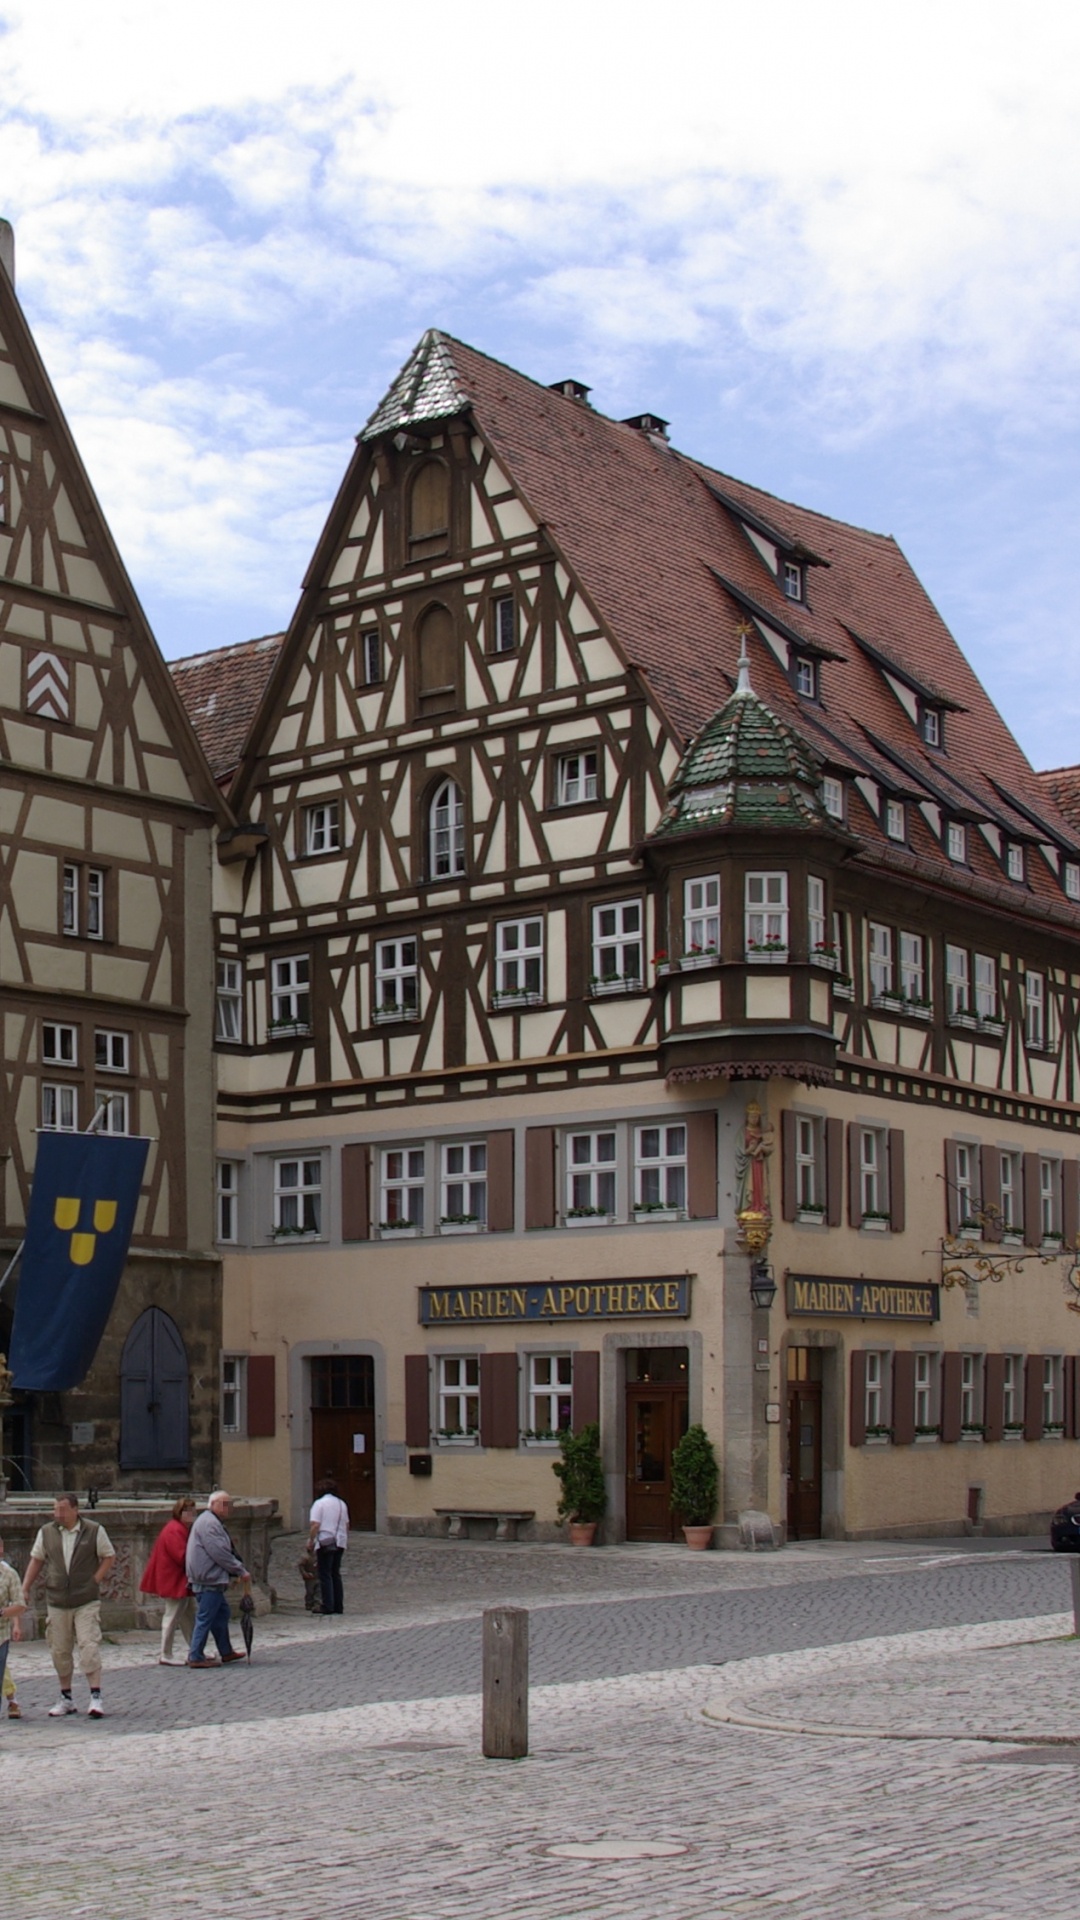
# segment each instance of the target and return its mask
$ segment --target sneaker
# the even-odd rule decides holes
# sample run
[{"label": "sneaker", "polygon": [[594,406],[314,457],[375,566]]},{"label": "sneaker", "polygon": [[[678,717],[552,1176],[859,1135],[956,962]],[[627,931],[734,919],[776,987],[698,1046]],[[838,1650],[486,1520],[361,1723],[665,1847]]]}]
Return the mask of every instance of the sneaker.
[{"label": "sneaker", "polygon": [[19,1720],[23,1717],[21,1709],[16,1699],[10,1699],[8,1703],[7,1712],[7,1717],[10,1719]]},{"label": "sneaker", "polygon": [[77,1710],[71,1696],[62,1696],[48,1711],[48,1717],[63,1717],[75,1714]]},{"label": "sneaker", "polygon": [[102,1702],[99,1696],[95,1694],[91,1696],[90,1702],[87,1709],[87,1716],[98,1718],[103,1717],[104,1712]]}]

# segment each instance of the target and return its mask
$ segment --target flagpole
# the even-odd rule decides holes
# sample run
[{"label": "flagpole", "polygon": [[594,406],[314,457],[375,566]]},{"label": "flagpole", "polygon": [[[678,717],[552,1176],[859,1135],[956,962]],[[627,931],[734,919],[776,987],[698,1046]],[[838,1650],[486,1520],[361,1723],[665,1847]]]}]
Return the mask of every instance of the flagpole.
[{"label": "flagpole", "polygon": [[[23,1252],[25,1245],[24,1238],[17,1247],[0,1281],[0,1298]],[[97,1132],[108,1105],[108,1098],[100,1103],[87,1128],[83,1131],[87,1134],[92,1134]]]}]

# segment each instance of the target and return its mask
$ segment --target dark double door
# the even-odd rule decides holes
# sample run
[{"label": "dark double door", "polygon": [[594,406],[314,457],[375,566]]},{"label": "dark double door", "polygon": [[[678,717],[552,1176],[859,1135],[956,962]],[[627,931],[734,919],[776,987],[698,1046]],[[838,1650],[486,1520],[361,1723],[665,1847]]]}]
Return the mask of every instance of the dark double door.
[{"label": "dark double door", "polygon": [[374,1365],[368,1356],[329,1356],[313,1358],[311,1423],[313,1488],[327,1476],[336,1480],[338,1493],[348,1508],[352,1530],[374,1532],[376,1525]]}]

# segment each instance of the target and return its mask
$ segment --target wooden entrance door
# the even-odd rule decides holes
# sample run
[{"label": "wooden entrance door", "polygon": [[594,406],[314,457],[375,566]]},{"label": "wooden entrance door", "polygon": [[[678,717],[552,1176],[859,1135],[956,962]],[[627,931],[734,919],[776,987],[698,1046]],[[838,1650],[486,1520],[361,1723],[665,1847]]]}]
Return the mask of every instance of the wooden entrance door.
[{"label": "wooden entrance door", "polygon": [[626,1416],[627,1449],[626,1468],[626,1516],[628,1540],[669,1541],[677,1537],[678,1523],[671,1506],[671,1455],[688,1425],[688,1396],[685,1385],[631,1384],[627,1387]]},{"label": "wooden entrance door", "polygon": [[331,1475],[348,1509],[353,1530],[374,1532],[376,1524],[374,1368],[370,1356],[330,1356],[313,1357],[311,1364],[312,1396],[312,1485]]},{"label": "wooden entrance door", "polygon": [[795,1379],[788,1382],[788,1537],[796,1540],[821,1538],[822,1502],[822,1387],[820,1379]]}]

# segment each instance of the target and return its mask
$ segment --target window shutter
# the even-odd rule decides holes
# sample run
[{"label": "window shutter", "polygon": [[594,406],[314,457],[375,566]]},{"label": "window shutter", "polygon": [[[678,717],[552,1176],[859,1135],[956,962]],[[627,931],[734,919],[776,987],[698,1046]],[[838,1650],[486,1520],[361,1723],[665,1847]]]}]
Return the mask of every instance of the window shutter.
[{"label": "window shutter", "polygon": [[1036,1441],[1041,1439],[1043,1428],[1043,1407],[1042,1354],[1028,1354],[1025,1365],[1024,1441]]},{"label": "window shutter", "polygon": [[573,1356],[572,1397],[573,1431],[579,1434],[585,1426],[599,1422],[600,1408],[600,1353],[594,1350],[576,1352]]},{"label": "window shutter", "polygon": [[862,1219],[861,1190],[861,1127],[855,1123],[848,1123],[848,1199],[849,1221],[852,1226],[860,1227]]},{"label": "window shutter", "polygon": [[961,1432],[961,1381],[962,1355],[957,1352],[945,1352],[942,1357],[941,1382],[941,1442],[954,1444],[959,1441]]},{"label": "window shutter", "polygon": [[985,1365],[984,1406],[985,1442],[1002,1441],[1004,1432],[1004,1394],[1005,1356],[1001,1354],[988,1354]]},{"label": "window shutter", "polygon": [[1063,1405],[1064,1439],[1077,1439],[1076,1412],[1076,1355],[1065,1355],[1063,1362]]},{"label": "window shutter", "polygon": [[839,1119],[828,1119],[825,1124],[826,1187],[827,1223],[830,1227],[840,1226],[842,1222],[843,1194],[843,1121]]},{"label": "window shutter", "polygon": [[1064,1248],[1071,1251],[1075,1249],[1080,1228],[1080,1161],[1067,1158],[1062,1161],[1062,1229],[1064,1237]]},{"label": "window shutter", "polygon": [[247,1406],[247,1434],[248,1438],[273,1437],[276,1431],[275,1384],[275,1355],[249,1355],[246,1366]]},{"label": "window shutter", "polygon": [[550,1127],[527,1128],[525,1140],[525,1182],[526,1186],[525,1223],[526,1229],[554,1227],[556,1218],[555,1129]]},{"label": "window shutter", "polygon": [[795,1112],[785,1109],[781,1115],[781,1143],[782,1155],[781,1178],[781,1204],[782,1218],[786,1221],[795,1220],[797,1210],[796,1150],[797,1122]]},{"label": "window shutter", "polygon": [[342,1236],[345,1241],[367,1240],[370,1233],[369,1191],[371,1148],[365,1144],[346,1144],[341,1151]]},{"label": "window shutter", "polygon": [[487,1168],[488,1172],[487,1223],[489,1230],[495,1232],[512,1232],[514,1224],[514,1133],[508,1129],[489,1134],[487,1138]]},{"label": "window shutter", "polygon": [[892,1425],[893,1443],[899,1445],[912,1445],[915,1438],[915,1354],[909,1350],[899,1350],[894,1353],[893,1364]]},{"label": "window shutter", "polygon": [[860,1348],[851,1351],[850,1367],[849,1439],[852,1447],[861,1447],[866,1441],[866,1352]]},{"label": "window shutter", "polygon": [[906,1222],[905,1159],[905,1139],[903,1129],[890,1128],[887,1137],[888,1167],[888,1191],[890,1226],[892,1231],[899,1232],[904,1230]]},{"label": "window shutter", "polygon": [[691,1218],[715,1218],[718,1212],[717,1189],[717,1116],[714,1109],[692,1113],[687,1119],[687,1181],[688,1211]]},{"label": "window shutter", "polygon": [[988,1241],[999,1242],[1002,1238],[1003,1231],[1001,1219],[1001,1155],[996,1147],[983,1145],[980,1149],[980,1173],[982,1206],[989,1216],[984,1225],[984,1238]]},{"label": "window shutter", "polygon": [[1026,1245],[1036,1247],[1041,1244],[1041,1208],[1039,1155],[1032,1153],[1025,1153],[1022,1158],[1023,1184],[1023,1237]]},{"label": "window shutter", "polygon": [[516,1353],[485,1353],[480,1356],[480,1442],[484,1447],[517,1449],[519,1440],[518,1361]]},{"label": "window shutter", "polygon": [[429,1381],[429,1363],[427,1354],[405,1355],[405,1441],[407,1447],[425,1450],[429,1447],[431,1438],[431,1415]]},{"label": "window shutter", "polygon": [[957,1142],[948,1138],[945,1142],[945,1167],[948,1233],[954,1234],[959,1230],[960,1213],[957,1186]]}]

